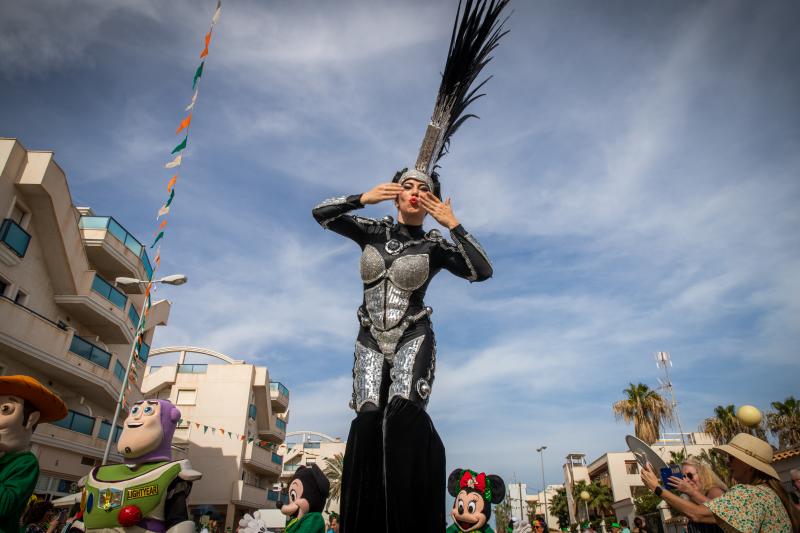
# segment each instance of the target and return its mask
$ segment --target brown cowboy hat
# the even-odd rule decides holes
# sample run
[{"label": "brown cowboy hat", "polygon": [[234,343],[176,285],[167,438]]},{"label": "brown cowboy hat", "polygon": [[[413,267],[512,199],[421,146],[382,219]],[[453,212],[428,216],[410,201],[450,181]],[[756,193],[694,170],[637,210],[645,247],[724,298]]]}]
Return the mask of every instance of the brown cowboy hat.
[{"label": "brown cowboy hat", "polygon": [[778,473],[771,465],[773,458],[773,451],[772,447],[768,442],[746,433],[739,433],[733,437],[728,444],[715,447],[714,449],[725,453],[738,459],[748,465],[776,479],[780,480]]},{"label": "brown cowboy hat", "polygon": [[66,405],[61,398],[48,389],[35,379],[31,377],[22,375],[16,375],[12,376],[0,376],[0,395],[10,395],[19,397],[31,403],[40,414],[39,422],[50,422],[59,420],[67,416],[68,410]]}]

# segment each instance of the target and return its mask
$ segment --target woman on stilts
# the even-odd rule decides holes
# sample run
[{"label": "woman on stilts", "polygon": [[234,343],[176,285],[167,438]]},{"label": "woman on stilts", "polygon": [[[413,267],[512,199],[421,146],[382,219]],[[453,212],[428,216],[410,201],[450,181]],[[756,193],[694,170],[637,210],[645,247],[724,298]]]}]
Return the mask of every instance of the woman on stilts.
[{"label": "woman on stilts", "polygon": [[[432,309],[424,304],[424,295],[431,280],[442,268],[469,281],[484,281],[493,275],[490,261],[476,239],[461,225],[453,212],[450,199],[442,200],[436,163],[448,152],[450,137],[469,115],[463,113],[485,81],[469,90],[505,31],[499,16],[509,0],[468,0],[456,21],[436,103],[414,169],[398,171],[390,183],[381,184],[364,193],[325,200],[313,209],[314,218],[324,227],[355,241],[361,248],[360,272],[364,286],[364,300],[357,311],[360,327],[355,345],[351,407],[357,412],[348,436],[343,469],[340,528],[342,533],[414,532],[441,533],[446,528],[445,513],[446,468],[444,447],[425,409],[430,396],[435,374],[436,346],[430,319]],[[351,215],[352,210],[392,199],[397,207],[397,223],[390,216],[377,220]],[[448,230],[453,243],[447,241],[438,230],[424,231],[422,224],[427,213]]]}]

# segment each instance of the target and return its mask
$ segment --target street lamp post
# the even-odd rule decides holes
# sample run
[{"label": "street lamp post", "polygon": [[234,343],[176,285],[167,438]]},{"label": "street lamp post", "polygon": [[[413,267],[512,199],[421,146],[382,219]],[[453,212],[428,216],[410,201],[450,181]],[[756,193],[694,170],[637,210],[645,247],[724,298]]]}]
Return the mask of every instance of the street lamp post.
[{"label": "street lamp post", "polygon": [[545,478],[543,462],[543,452],[548,446],[540,446],[536,451],[540,453],[541,464],[542,480],[543,491],[544,499],[545,524],[549,524],[549,519],[547,505],[547,500]]},{"label": "street lamp post", "polygon": [[591,497],[590,493],[585,490],[580,493],[580,498],[583,500],[584,504],[585,511],[586,517],[586,521],[588,522],[589,520],[588,501]]},{"label": "street lamp post", "polygon": [[[117,422],[122,406],[128,381],[136,350],[137,339],[144,320],[145,312],[148,299],[149,298],[145,297],[139,313],[139,320],[134,335],[127,364],[118,397],[115,410],[105,448],[101,464],[105,465],[108,461],[111,446],[115,432]],[[187,282],[188,278],[184,275],[178,274],[164,277],[158,280],[153,280],[152,283],[163,283],[173,285],[181,285]],[[149,281],[134,278],[119,277],[114,281],[120,285],[145,284]]]}]

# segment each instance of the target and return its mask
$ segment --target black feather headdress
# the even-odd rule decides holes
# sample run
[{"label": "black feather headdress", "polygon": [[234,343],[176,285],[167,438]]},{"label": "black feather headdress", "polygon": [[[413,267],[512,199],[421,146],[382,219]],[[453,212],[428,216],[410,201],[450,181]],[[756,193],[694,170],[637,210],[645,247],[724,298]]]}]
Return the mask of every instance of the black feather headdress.
[{"label": "black feather headdress", "polygon": [[485,94],[476,94],[491,77],[487,78],[472,88],[473,84],[483,68],[492,59],[490,55],[501,39],[508,31],[502,28],[507,19],[499,20],[500,15],[510,0],[465,0],[463,12],[459,1],[459,6],[453,29],[447,58],[431,119],[425,133],[415,166],[416,170],[438,181],[434,176],[438,161],[448,153],[450,138],[466,120],[477,115],[465,113],[466,108],[473,102]]}]

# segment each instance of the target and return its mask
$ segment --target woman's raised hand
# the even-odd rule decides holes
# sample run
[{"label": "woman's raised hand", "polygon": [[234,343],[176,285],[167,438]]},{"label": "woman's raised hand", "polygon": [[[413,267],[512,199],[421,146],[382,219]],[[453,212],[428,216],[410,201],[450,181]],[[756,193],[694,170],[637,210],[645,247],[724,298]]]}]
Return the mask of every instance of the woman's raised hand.
[{"label": "woman's raised hand", "polygon": [[451,200],[449,197],[443,202],[433,194],[429,192],[422,191],[419,196],[421,205],[439,224],[453,230],[459,223],[453,213],[451,205]]},{"label": "woman's raised hand", "polygon": [[402,192],[403,188],[399,183],[384,183],[377,186],[361,195],[361,203],[365,205],[374,204],[378,203],[382,201],[394,199]]}]

